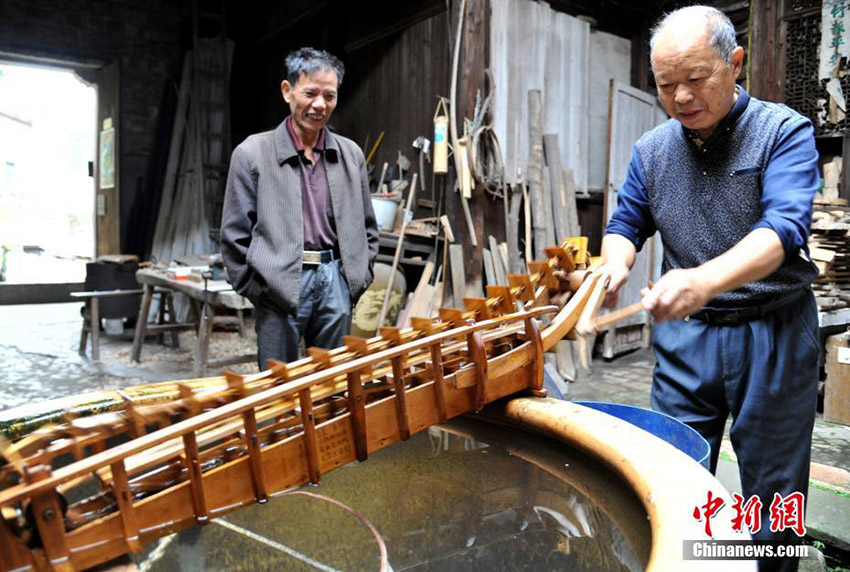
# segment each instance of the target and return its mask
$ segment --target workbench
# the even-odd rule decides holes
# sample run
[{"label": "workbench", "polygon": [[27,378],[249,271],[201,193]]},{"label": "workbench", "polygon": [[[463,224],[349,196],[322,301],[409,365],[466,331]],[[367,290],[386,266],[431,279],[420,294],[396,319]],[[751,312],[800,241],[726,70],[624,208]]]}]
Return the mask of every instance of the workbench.
[{"label": "workbench", "polygon": [[[256,361],[256,354],[249,354],[208,361],[208,350],[216,308],[224,308],[242,311],[253,308],[248,300],[235,292],[225,280],[196,281],[187,279],[180,280],[170,277],[165,269],[139,269],[136,274],[136,279],[143,288],[142,299],[135,331],[132,353],[132,361],[140,362],[142,345],[147,334],[151,332],[197,329],[197,343],[194,353],[194,376],[204,377],[208,367],[220,367],[237,363]],[[148,318],[155,288],[163,289],[184,294],[198,310],[198,323],[182,324],[164,324],[148,325]]]}]

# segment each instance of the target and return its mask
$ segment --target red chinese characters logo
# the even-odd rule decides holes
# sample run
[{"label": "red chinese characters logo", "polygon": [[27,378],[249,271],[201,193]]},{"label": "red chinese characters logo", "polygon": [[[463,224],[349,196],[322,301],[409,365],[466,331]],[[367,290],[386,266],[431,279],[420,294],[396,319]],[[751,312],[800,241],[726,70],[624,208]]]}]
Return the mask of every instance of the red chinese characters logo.
[{"label": "red chinese characters logo", "polygon": [[[775,532],[781,532],[789,529],[794,531],[800,538],[806,534],[804,521],[804,506],[805,496],[800,492],[793,492],[784,497],[776,492],[769,507],[770,531]],[[762,526],[762,514],[763,503],[758,495],[754,495],[745,500],[743,496],[737,493],[732,493],[733,501],[732,507],[734,514],[731,520],[732,530],[738,532],[743,532],[745,526],[749,533],[754,535],[760,531]],[[693,510],[693,518],[700,522],[704,522],[704,529],[707,536],[713,538],[711,527],[711,521],[726,504],[724,500],[708,490],[706,504],[696,506]]]},{"label": "red chinese characters logo", "polygon": [[725,505],[725,501],[718,497],[714,497],[712,491],[709,490],[707,494],[707,502],[703,505],[695,507],[693,513],[694,518],[699,521],[704,519],[704,525],[706,536],[713,538],[713,535],[711,529],[711,520],[721,508]]},{"label": "red chinese characters logo", "polygon": [[734,502],[732,507],[736,514],[732,519],[732,529],[737,532],[741,532],[745,524],[751,535],[759,532],[761,528],[761,511],[763,504],[757,495],[751,496],[744,504],[744,497],[737,493],[733,493]]},{"label": "red chinese characters logo", "polygon": [[790,528],[800,537],[804,536],[806,532],[804,521],[804,495],[799,492],[793,492],[783,498],[779,493],[774,493],[774,497],[770,507],[770,530],[774,532],[783,531]]}]

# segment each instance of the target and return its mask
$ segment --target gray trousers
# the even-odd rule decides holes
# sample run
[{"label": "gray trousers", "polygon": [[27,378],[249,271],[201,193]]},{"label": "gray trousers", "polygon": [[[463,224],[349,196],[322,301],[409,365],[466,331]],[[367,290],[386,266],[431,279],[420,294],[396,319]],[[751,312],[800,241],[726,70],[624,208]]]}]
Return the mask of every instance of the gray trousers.
[{"label": "gray trousers", "polygon": [[343,337],[349,334],[352,314],[350,289],[341,271],[342,263],[339,259],[325,264],[303,266],[298,307],[296,317],[283,311],[264,295],[255,304],[256,328],[258,349],[258,363],[260,370],[266,369],[268,358],[289,362],[298,360],[300,340],[304,337],[305,347],[335,348],[343,344]]},{"label": "gray trousers", "polygon": [[[783,498],[794,492],[807,493],[813,428],[816,413],[819,353],[817,309],[813,295],[809,294],[757,320],[733,326],[713,326],[696,319],[665,322],[654,326],[653,342],[657,360],[651,394],[652,408],[677,418],[697,430],[712,446],[711,471],[715,472],[727,417],[732,416],[730,439],[738,459],[742,490],[745,500],[757,494],[762,502],[762,527],[753,539],[761,541],[774,540],[787,545],[801,541],[790,529],[771,533],[769,508],[776,492]],[[798,570],[797,558],[766,558],[759,562],[759,572],[790,572]],[[731,507],[725,507],[720,518],[731,518]]]}]

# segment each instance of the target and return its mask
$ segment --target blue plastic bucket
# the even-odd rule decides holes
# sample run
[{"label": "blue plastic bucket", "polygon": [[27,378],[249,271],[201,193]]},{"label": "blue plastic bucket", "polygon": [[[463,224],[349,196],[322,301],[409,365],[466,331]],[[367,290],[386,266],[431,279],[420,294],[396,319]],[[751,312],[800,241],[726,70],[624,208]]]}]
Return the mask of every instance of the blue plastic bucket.
[{"label": "blue plastic bucket", "polygon": [[615,403],[584,401],[575,401],[574,403],[606,413],[640,428],[664,440],[692,458],[708,470],[710,465],[710,445],[696,430],[666,414],[639,407]]}]

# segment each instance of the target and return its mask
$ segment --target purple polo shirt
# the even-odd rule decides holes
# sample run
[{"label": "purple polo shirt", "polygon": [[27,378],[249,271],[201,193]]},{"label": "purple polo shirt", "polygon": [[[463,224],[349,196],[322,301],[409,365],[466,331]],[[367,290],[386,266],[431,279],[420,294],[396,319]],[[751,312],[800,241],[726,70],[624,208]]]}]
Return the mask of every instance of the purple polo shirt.
[{"label": "purple polo shirt", "polygon": [[337,237],[326,170],[324,164],[325,139],[326,129],[322,129],[314,149],[314,163],[306,158],[303,145],[291,125],[291,117],[287,117],[286,122],[287,130],[299,155],[302,174],[302,213],[304,246],[304,250],[330,250],[335,248],[337,243]]}]

